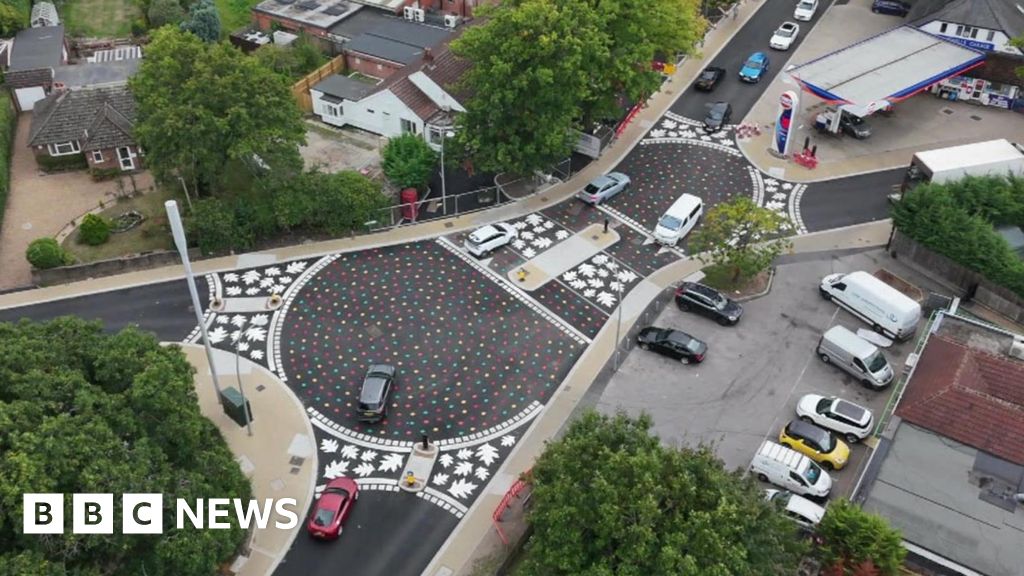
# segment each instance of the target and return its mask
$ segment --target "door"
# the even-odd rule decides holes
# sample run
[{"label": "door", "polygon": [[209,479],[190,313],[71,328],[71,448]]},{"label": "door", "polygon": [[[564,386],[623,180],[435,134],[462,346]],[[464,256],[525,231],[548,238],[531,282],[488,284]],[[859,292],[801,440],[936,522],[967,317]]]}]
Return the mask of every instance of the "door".
[{"label": "door", "polygon": [[136,155],[132,152],[130,147],[119,147],[117,150],[117,155],[121,170],[126,171],[133,170],[135,167],[134,159]]},{"label": "door", "polygon": [[42,86],[38,86],[36,87],[32,87],[15,89],[15,93],[17,100],[19,109],[22,111],[31,111],[33,108],[35,103],[45,98],[45,92]]}]

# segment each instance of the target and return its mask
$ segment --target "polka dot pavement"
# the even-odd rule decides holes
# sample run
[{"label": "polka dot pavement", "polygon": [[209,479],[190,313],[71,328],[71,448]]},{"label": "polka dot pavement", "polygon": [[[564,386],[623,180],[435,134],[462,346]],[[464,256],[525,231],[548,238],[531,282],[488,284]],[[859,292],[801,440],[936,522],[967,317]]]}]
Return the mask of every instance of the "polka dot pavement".
[{"label": "polka dot pavement", "polygon": [[[383,441],[417,441],[423,432],[436,439],[459,437],[490,428],[521,412],[534,401],[546,402],[584,346],[436,242],[420,242],[371,251],[340,255],[312,277],[290,303],[280,340],[283,374],[307,405],[347,430]],[[399,372],[385,422],[366,425],[356,420],[358,392],[367,366],[375,361],[395,364]]]}]

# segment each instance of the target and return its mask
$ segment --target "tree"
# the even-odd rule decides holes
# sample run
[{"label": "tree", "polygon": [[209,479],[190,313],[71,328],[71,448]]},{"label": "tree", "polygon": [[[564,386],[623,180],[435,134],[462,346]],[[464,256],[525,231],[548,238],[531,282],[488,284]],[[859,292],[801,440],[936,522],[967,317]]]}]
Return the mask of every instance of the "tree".
[{"label": "tree", "polygon": [[484,171],[506,171],[526,176],[568,156],[572,149],[580,115],[579,102],[591,100],[594,84],[589,65],[590,59],[607,59],[606,41],[596,11],[584,0],[525,0],[517,4],[503,4],[483,11],[486,23],[466,29],[451,45],[452,52],[474,63],[461,82],[474,94],[465,104],[466,112],[458,116],[458,129],[452,143],[464,155],[471,157],[475,166]]},{"label": "tree", "polygon": [[[1013,38],[1010,40],[1010,44],[1024,52],[1024,35]],[[1024,65],[1015,69],[1016,75],[1024,81]]]},{"label": "tree", "polygon": [[26,251],[26,258],[32,266],[38,269],[47,269],[70,264],[74,262],[73,257],[64,250],[53,237],[42,237],[31,242]]},{"label": "tree", "polygon": [[844,499],[831,502],[817,530],[822,543],[816,552],[825,566],[840,567],[843,575],[854,576],[861,574],[879,574],[883,576],[893,576],[898,574],[906,553],[900,532],[890,526],[883,517],[865,511]]},{"label": "tree", "polygon": [[773,260],[791,246],[791,242],[778,236],[792,230],[789,219],[769,209],[759,207],[748,197],[740,197],[731,201],[717,205],[709,210],[700,228],[691,239],[690,251],[697,254],[701,262],[726,269],[731,282],[735,284],[753,277],[770,266]]},{"label": "tree", "polygon": [[275,176],[286,178],[302,167],[297,147],[305,141],[305,131],[299,110],[291,94],[287,79],[225,43],[205,44],[193,35],[166,26],[156,31],[138,73],[128,82],[137,103],[136,137],[146,152],[147,164],[158,178],[165,181],[179,174],[191,182],[190,189],[208,195],[217,188],[229,161],[245,163],[259,156]]},{"label": "tree", "polygon": [[523,574],[551,576],[571,575],[630,576],[682,574],[695,575],[753,575],[794,574],[805,545],[796,535],[796,526],[766,501],[761,491],[737,472],[727,472],[709,447],[678,450],[664,447],[650,432],[651,421],[647,414],[633,420],[625,415],[607,416],[590,411],[572,423],[564,437],[549,444],[532,469],[532,506],[527,519],[535,532],[526,549]]},{"label": "tree", "polygon": [[150,27],[154,28],[158,28],[168,24],[179,24],[185,18],[185,13],[178,0],[151,0],[147,13],[147,16]]},{"label": "tree", "polygon": [[382,155],[382,165],[384,173],[393,184],[400,188],[407,188],[412,187],[421,190],[425,189],[433,172],[437,169],[437,154],[421,137],[414,134],[404,134],[390,140],[383,150]]},{"label": "tree", "polygon": [[220,39],[221,27],[220,18],[217,9],[212,0],[199,0],[191,6],[188,20],[181,23],[181,29],[194,34],[199,38],[206,42],[216,42]]},{"label": "tree", "polygon": [[[0,323],[0,570],[0,574],[57,575],[149,574],[153,576],[204,576],[216,573],[218,566],[233,556],[246,535],[233,519],[229,530],[178,530],[165,518],[165,534],[142,537],[121,534],[97,535],[64,534],[57,539],[21,534],[22,495],[27,492],[80,493],[162,493],[171,509],[175,498],[251,498],[251,488],[216,428],[200,414],[193,382],[193,369],[177,346],[162,347],[154,336],[131,329],[105,336],[101,324],[68,317],[44,323]],[[65,518],[70,517],[70,500],[65,498]]]},{"label": "tree", "polygon": [[361,227],[364,223],[377,217],[377,211],[389,205],[387,199],[380,191],[380,186],[354,170],[330,174],[308,172],[282,185],[275,198],[275,206],[279,225],[285,229],[302,229],[334,235],[339,235]]},{"label": "tree", "polygon": [[0,33],[5,37],[13,36],[16,32],[24,27],[22,20],[22,14],[20,14],[17,8],[5,2],[0,2]]},{"label": "tree", "polygon": [[96,246],[104,243],[109,239],[110,233],[110,224],[108,220],[95,214],[90,213],[85,216],[79,228],[79,240],[87,245]]}]

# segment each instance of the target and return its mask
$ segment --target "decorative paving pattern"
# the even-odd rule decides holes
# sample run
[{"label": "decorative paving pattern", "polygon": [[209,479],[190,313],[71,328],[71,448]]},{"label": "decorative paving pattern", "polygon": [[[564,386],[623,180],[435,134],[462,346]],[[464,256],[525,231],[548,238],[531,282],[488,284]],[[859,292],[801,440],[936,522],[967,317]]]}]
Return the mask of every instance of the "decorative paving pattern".
[{"label": "decorative paving pattern", "polygon": [[312,261],[306,260],[298,260],[289,262],[225,273],[219,276],[219,280],[223,287],[223,298],[238,297],[268,297],[274,294],[282,295],[296,278],[305,271]]},{"label": "decorative paving pattern", "polygon": [[531,292],[531,296],[549,309],[557,310],[560,316],[589,338],[593,339],[610,316],[596,305],[591,303],[559,281],[551,281],[540,288]]},{"label": "decorative paving pattern", "polygon": [[[435,439],[464,437],[501,424],[532,403],[547,401],[583,348],[583,344],[435,242],[420,242],[353,254],[342,254],[325,265],[291,300],[281,334],[281,370],[304,403],[351,432],[384,441],[415,441],[423,432]],[[372,426],[355,420],[359,388],[367,366],[374,361],[396,364],[399,373],[386,420]]]}]

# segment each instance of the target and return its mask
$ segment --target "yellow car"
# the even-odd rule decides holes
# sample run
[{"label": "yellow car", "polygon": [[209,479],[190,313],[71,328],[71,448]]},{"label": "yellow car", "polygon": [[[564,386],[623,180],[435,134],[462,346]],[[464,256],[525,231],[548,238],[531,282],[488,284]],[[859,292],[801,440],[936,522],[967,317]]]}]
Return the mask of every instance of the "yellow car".
[{"label": "yellow car", "polygon": [[842,468],[847,464],[849,457],[849,446],[826,430],[808,422],[800,420],[793,420],[782,429],[779,436],[780,444],[787,446],[807,456],[827,468],[837,470]]}]

